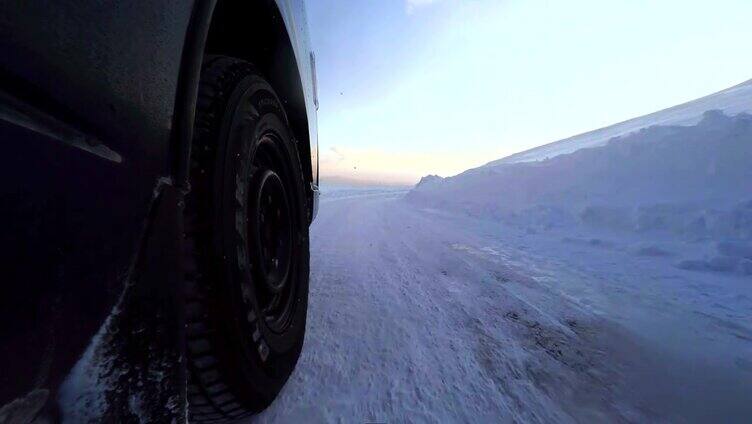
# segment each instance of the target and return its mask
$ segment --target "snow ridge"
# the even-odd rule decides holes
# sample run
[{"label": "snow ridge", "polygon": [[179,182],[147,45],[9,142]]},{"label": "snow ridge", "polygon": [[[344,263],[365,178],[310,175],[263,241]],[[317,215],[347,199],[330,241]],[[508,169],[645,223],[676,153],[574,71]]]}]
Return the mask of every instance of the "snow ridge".
[{"label": "snow ridge", "polygon": [[657,125],[694,125],[701,119],[704,111],[716,109],[722,111],[726,114],[733,115],[745,112],[752,112],[752,79],[740,84],[710,95],[676,106],[585,133],[554,142],[490,162],[486,166],[490,167],[502,164],[544,160],[563,154],[571,153],[579,149],[604,145],[612,138],[626,135],[647,127]]}]

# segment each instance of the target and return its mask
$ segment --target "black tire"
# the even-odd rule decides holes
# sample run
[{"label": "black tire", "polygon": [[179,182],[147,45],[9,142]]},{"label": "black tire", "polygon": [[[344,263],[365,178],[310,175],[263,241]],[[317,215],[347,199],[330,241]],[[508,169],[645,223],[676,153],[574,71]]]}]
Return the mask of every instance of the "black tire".
[{"label": "black tire", "polygon": [[306,322],[309,268],[308,226],[304,180],[297,148],[283,108],[273,89],[247,61],[222,56],[205,57],[200,83],[191,158],[191,191],[186,200],[186,236],[185,243],[187,347],[189,417],[192,422],[221,422],[260,412],[274,400],[294,369],[302,348]]}]

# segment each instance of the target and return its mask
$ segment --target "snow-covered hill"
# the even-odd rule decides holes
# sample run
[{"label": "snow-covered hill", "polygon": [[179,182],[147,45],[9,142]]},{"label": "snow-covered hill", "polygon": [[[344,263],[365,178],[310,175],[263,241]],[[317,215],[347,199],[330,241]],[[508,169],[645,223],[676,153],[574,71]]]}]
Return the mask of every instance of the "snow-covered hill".
[{"label": "snow-covered hill", "polygon": [[490,162],[485,166],[492,166],[500,164],[543,160],[559,155],[573,152],[582,148],[594,147],[606,144],[611,138],[623,136],[647,127],[655,125],[693,125],[699,122],[704,112],[710,110],[720,110],[729,116],[744,112],[752,113],[752,79],[745,82],[713,94],[679,105],[589,132],[551,143]]}]

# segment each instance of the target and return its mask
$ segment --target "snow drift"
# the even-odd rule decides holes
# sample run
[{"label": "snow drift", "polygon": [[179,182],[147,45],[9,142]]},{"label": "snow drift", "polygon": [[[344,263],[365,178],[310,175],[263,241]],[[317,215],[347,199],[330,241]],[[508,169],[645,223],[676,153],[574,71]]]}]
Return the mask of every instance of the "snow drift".
[{"label": "snow drift", "polygon": [[731,117],[718,110],[704,112],[701,120],[694,126],[651,126],[625,136],[612,138],[603,146],[582,149],[542,161],[514,163],[503,162],[469,170],[457,176],[416,186],[407,196],[410,201],[436,208],[460,211],[479,217],[492,219],[538,232],[558,228],[605,229],[655,237],[666,237],[691,242],[705,241],[718,242],[718,258],[678,264],[681,268],[747,272],[752,239],[752,116],[744,112]]},{"label": "snow drift", "polygon": [[582,148],[599,146],[608,142],[611,138],[626,135],[647,127],[657,125],[695,125],[702,117],[704,112],[710,110],[720,110],[729,115],[734,115],[744,112],[752,112],[752,79],[745,82],[710,95],[666,109],[609,126],[548,144],[509,156],[489,163],[488,167],[502,163],[512,163],[542,160],[564,154],[573,152]]}]

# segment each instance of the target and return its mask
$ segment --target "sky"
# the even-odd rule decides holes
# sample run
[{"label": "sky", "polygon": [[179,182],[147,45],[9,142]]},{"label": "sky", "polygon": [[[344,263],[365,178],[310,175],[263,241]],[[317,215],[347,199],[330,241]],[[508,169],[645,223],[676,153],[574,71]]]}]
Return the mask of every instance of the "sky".
[{"label": "sky", "polygon": [[321,182],[356,182],[387,184],[414,184],[423,174],[450,176],[511,154],[698,98],[751,79],[752,0],[628,0],[307,0],[309,27],[317,64],[319,100],[319,146]]}]

